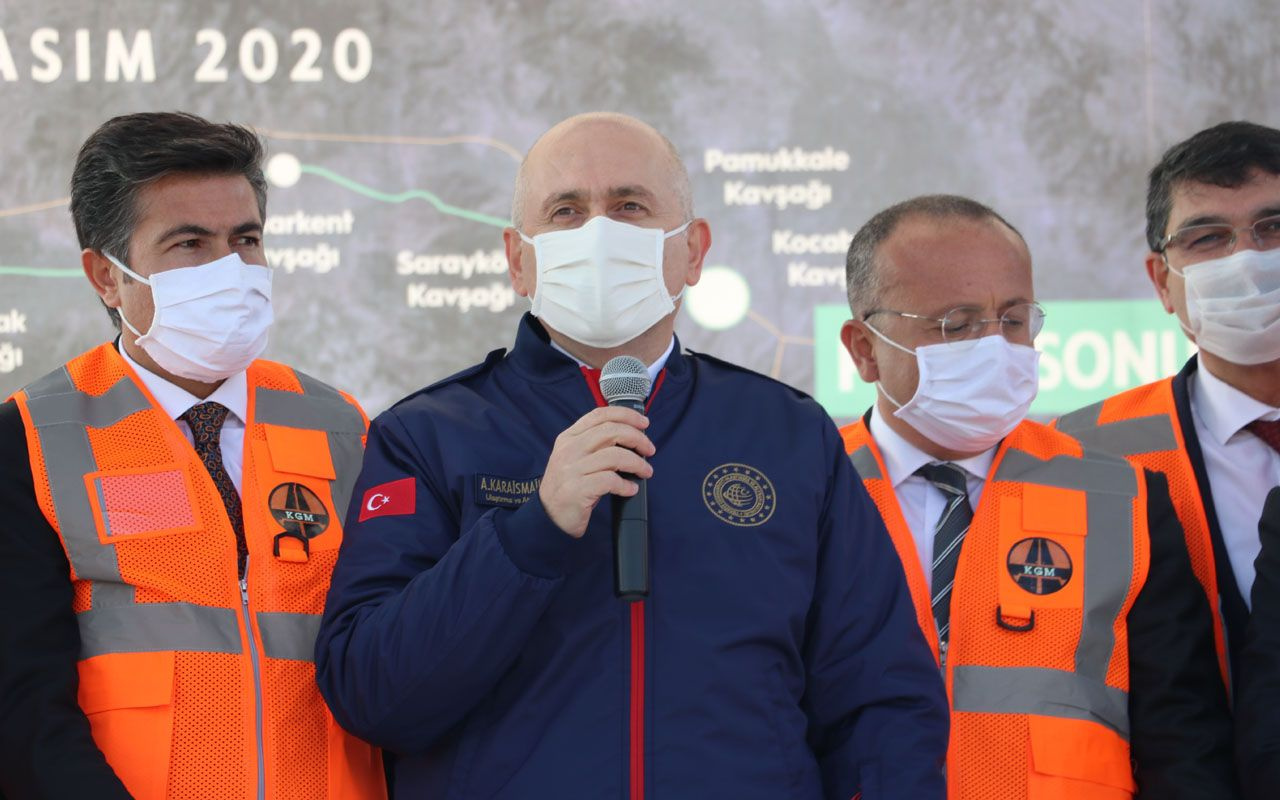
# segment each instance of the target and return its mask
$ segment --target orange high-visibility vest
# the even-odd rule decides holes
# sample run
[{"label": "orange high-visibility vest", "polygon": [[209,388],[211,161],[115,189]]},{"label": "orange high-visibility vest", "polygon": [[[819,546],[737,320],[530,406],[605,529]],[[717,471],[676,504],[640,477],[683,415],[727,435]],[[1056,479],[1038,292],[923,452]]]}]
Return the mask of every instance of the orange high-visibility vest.
[{"label": "orange high-visibility vest", "polygon": [[[1083,450],[1078,442],[1046,426],[1024,421],[1000,446],[961,549],[951,601],[949,642],[945,678],[953,715],[947,765],[948,795],[951,799],[1024,798],[1031,800],[1124,800],[1136,789],[1130,761],[1128,698],[1129,685],[1127,615],[1148,575],[1150,545],[1146,517],[1146,487],[1139,471],[1120,458]],[[903,565],[920,624],[936,655],[938,644],[925,575],[880,453],[864,422],[842,428],[847,453],[884,518]]]},{"label": "orange high-visibility vest", "polygon": [[1171,377],[1132,389],[1063,416],[1055,422],[1055,426],[1090,447],[1123,456],[1136,465],[1164,473],[1168,480],[1171,497],[1184,532],[1192,568],[1206,595],[1214,622],[1214,634],[1221,673],[1229,689],[1230,676],[1213,549],[1207,516],[1179,422]]},{"label": "orange high-visibility vest", "polygon": [[214,483],[191,445],[109,343],[76,358],[14,395],[25,425],[38,503],[59,537],[69,560],[81,640],[79,701],[106,759],[135,798],[297,798],[385,798],[380,753],[337,727],[315,685],[313,645],[342,534],[342,517],[359,469],[367,420],[355,402],[310,377],[273,362],[255,361],[248,371],[249,396],[241,495],[249,559],[245,580],[239,580],[235,535]]}]

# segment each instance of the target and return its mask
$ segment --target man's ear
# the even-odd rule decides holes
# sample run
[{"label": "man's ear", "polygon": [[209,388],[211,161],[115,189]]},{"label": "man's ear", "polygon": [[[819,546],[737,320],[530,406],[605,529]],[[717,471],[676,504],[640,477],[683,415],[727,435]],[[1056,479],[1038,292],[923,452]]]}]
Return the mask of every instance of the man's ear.
[{"label": "man's ear", "polygon": [[841,342],[852,359],[861,379],[870,385],[879,379],[878,364],[874,354],[873,339],[874,335],[862,320],[850,319],[845,322],[841,329]]},{"label": "man's ear", "polygon": [[710,227],[707,221],[702,218],[695,218],[690,224],[686,232],[687,250],[687,266],[685,280],[686,286],[693,286],[700,280],[703,264],[712,242]]},{"label": "man's ear", "polygon": [[522,297],[529,297],[533,292],[536,279],[536,265],[533,259],[525,259],[525,243],[517,230],[513,227],[506,227],[503,232],[503,239],[508,266],[509,278],[516,293]]},{"label": "man's ear", "polygon": [[119,308],[121,304],[119,293],[119,285],[112,269],[113,265],[100,251],[86,248],[81,253],[82,268],[88,280],[106,307],[111,308]]},{"label": "man's ear", "polygon": [[1163,254],[1151,251],[1144,260],[1148,276],[1156,290],[1159,298],[1167,313],[1172,314],[1176,312],[1170,297],[1168,287],[1169,267]]}]

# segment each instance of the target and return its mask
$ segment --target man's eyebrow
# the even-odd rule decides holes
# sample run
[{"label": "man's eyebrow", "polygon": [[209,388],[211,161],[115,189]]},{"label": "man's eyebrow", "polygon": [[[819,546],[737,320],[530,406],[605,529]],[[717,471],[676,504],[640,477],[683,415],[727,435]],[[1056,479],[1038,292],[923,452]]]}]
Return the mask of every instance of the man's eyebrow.
[{"label": "man's eyebrow", "polygon": [[612,187],[609,191],[609,196],[614,199],[629,198],[640,198],[651,200],[654,198],[654,194],[649,190],[643,186],[637,185],[622,185],[624,186]]},{"label": "man's eyebrow", "polygon": [[[1184,228],[1201,225],[1218,224],[1230,224],[1229,220],[1220,215],[1212,214],[1203,214],[1184,221],[1175,228],[1175,232]],[[1269,205],[1255,211],[1250,215],[1255,221],[1266,217],[1280,215],[1280,205]]]},{"label": "man's eyebrow", "polygon": [[263,226],[260,222],[254,221],[251,221],[242,223],[234,228],[232,232],[232,236],[250,233],[261,233],[263,230]]},{"label": "man's eyebrow", "polygon": [[167,230],[155,240],[157,244],[161,243],[177,235],[205,236],[212,236],[213,232],[201,226],[195,224],[187,223],[176,226]]},{"label": "man's eyebrow", "polygon": [[542,203],[540,208],[544,212],[548,211],[552,207],[564,202],[575,202],[579,201],[584,197],[584,193],[579,190],[565,190],[557,193],[549,197]]}]

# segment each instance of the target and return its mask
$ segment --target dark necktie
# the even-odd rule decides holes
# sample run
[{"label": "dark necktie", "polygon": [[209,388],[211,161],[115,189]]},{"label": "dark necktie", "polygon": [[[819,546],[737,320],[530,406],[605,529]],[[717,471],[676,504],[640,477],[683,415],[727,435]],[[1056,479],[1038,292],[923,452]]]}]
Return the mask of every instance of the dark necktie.
[{"label": "dark necktie", "polygon": [[942,666],[945,667],[949,629],[950,602],[962,542],[971,524],[973,516],[967,493],[967,484],[964,470],[952,462],[924,465],[916,472],[941,491],[947,500],[947,504],[934,529],[931,606],[937,627]]},{"label": "dark necktie", "polygon": [[1255,420],[1244,427],[1273,449],[1280,453],[1280,420],[1272,421]]},{"label": "dark necktie", "polygon": [[221,428],[229,412],[227,408],[216,402],[204,402],[191,407],[182,416],[192,431],[194,448],[203,463],[220,495],[236,537],[238,575],[243,578],[247,551],[247,545],[243,525],[241,499],[223,463],[220,442]]}]

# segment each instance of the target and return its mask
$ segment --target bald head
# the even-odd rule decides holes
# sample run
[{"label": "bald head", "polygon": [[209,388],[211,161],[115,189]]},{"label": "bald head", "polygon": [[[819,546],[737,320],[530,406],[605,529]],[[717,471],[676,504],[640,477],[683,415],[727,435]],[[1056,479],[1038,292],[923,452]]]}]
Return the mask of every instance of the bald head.
[{"label": "bald head", "polygon": [[663,185],[653,187],[653,191],[670,193],[684,221],[693,217],[692,193],[689,176],[676,148],[668,139],[647,123],[628,115],[614,112],[590,112],[571,117],[552,127],[535,142],[521,163],[516,177],[511,218],[515,228],[523,230],[530,213],[534,213],[536,204],[548,199],[531,197],[537,186],[554,179],[567,155],[572,157],[573,149],[588,145],[603,149],[615,148],[619,155],[653,161],[661,170]]}]

